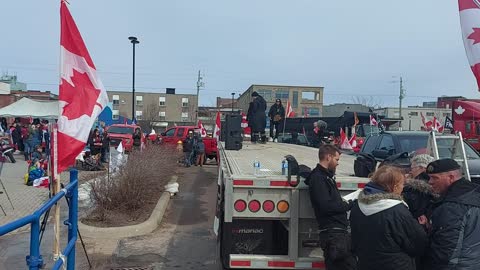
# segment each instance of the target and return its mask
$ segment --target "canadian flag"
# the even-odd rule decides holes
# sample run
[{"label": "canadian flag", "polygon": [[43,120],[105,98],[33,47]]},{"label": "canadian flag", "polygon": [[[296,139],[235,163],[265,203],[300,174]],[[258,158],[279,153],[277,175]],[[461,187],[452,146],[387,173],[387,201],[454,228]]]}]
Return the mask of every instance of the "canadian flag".
[{"label": "canadian flag", "polygon": [[377,126],[378,124],[377,120],[375,119],[374,115],[370,115],[370,125]]},{"label": "canadian flag", "polygon": [[248,127],[248,123],[246,114],[242,112],[241,115],[242,115],[241,126],[243,128],[244,134],[247,138],[248,137],[251,135],[251,129],[252,128]]},{"label": "canadian flag", "polygon": [[286,110],[286,118],[290,118],[295,116],[295,112],[293,110],[291,106],[290,101],[287,101]]},{"label": "canadian flag", "polygon": [[357,147],[356,136],[356,127],[355,124],[352,128],[352,135],[350,139],[349,138],[349,142],[352,148],[353,148]]},{"label": "canadian flag", "polygon": [[460,21],[463,40],[468,60],[473,73],[477,81],[477,85],[480,90],[480,1],[476,0],[458,0],[459,6]]},{"label": "canadian flag", "polygon": [[201,121],[202,120],[198,120],[198,124],[197,125],[201,132],[201,137],[206,137],[207,135],[206,129],[204,127]]},{"label": "canadian flag", "polygon": [[353,149],[343,129],[344,128],[340,128],[340,148],[343,149],[351,150]]},{"label": "canadian flag", "polygon": [[108,102],[108,98],[107,93],[97,73],[96,68],[91,58],[79,31],[66,5],[65,1],[61,1],[61,6],[60,10],[61,18],[60,54],[61,62],[60,66],[61,80],[59,87],[59,111],[57,143],[57,153],[56,167],[57,173],[64,171],[67,167],[74,164],[76,156],[82,151],[87,142],[90,130],[96,119]]},{"label": "canadian flag", "polygon": [[214,127],[213,137],[217,139],[218,142],[220,139],[221,125],[220,112],[217,112],[216,116],[215,129]]},{"label": "canadian flag", "polygon": [[440,121],[439,121],[435,116],[432,121],[433,124],[432,129],[439,132],[443,132],[444,128],[444,127]]}]

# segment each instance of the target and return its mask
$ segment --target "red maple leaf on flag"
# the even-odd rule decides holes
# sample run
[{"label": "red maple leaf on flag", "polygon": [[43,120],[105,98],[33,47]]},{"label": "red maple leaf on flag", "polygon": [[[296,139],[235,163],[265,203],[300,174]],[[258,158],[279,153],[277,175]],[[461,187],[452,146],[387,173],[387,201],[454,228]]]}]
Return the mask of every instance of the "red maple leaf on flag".
[{"label": "red maple leaf on flag", "polygon": [[480,43],[480,28],[471,28],[473,29],[473,33],[472,33],[466,38],[469,39],[470,39],[474,41],[473,45],[478,44],[476,43]]},{"label": "red maple leaf on flag", "polygon": [[90,79],[86,73],[81,73],[73,69],[73,77],[71,78],[73,85],[73,87],[70,83],[63,79],[62,80],[60,95],[59,99],[68,103],[64,106],[62,115],[67,117],[70,121],[71,120],[79,118],[83,115],[91,116],[96,105],[100,106],[102,108],[101,104],[97,103],[97,100],[101,92],[100,90],[95,88],[92,83]]}]

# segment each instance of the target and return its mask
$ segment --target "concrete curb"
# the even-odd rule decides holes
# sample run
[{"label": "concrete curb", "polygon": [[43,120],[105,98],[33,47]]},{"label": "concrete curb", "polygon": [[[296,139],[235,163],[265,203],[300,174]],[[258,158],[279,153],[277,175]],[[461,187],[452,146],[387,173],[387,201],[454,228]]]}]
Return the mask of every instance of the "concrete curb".
[{"label": "concrete curb", "polygon": [[[161,222],[171,197],[170,193],[165,191],[161,196],[151,214],[149,218],[144,222],[139,224],[119,227],[97,227],[86,225],[79,221],[78,225],[80,231],[84,237],[101,239],[108,239],[112,240],[113,238],[118,239],[129,237],[139,236],[147,234],[155,230]],[[176,182],[178,176],[173,176],[170,182]]]}]

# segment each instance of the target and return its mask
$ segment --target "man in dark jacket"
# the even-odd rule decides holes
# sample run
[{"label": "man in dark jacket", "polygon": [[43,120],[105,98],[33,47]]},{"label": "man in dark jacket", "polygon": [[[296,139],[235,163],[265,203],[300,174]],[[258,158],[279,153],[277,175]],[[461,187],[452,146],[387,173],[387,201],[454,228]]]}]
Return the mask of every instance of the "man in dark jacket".
[{"label": "man in dark jacket", "polygon": [[462,270],[479,269],[480,265],[480,228],[479,224],[480,218],[480,187],[474,184],[462,177],[461,168],[455,160],[451,159],[441,159],[430,163],[427,168],[427,172],[430,178],[429,183],[436,192],[440,194],[440,198],[434,205],[431,223],[430,245],[426,259],[426,269],[437,270],[444,270],[451,269]]},{"label": "man in dark jacket", "polygon": [[352,254],[351,247],[351,238],[348,229],[347,211],[349,211],[352,205],[351,201],[345,202],[340,195],[335,179],[335,172],[340,157],[340,153],[338,149],[331,145],[321,145],[319,148],[319,162],[305,182],[309,187],[310,198],[320,230],[320,244],[324,254],[324,258],[327,270],[331,270],[356,269],[356,261]]},{"label": "man in dark jacket", "polygon": [[249,123],[251,122],[252,135],[251,139],[252,143],[256,143],[259,138],[260,133],[262,143],[266,143],[265,126],[266,128],[266,117],[265,113],[267,107],[265,99],[261,96],[255,91],[251,95],[253,98],[253,102],[251,107],[247,115],[247,119]]},{"label": "man in dark jacket", "polygon": [[[276,99],[276,102],[270,108],[268,115],[270,119],[270,138],[272,138],[274,142],[278,139],[279,129],[279,128],[283,122],[283,120],[285,116],[285,110],[282,104],[280,99]],[[275,137],[274,134],[274,128],[275,130]]]}]

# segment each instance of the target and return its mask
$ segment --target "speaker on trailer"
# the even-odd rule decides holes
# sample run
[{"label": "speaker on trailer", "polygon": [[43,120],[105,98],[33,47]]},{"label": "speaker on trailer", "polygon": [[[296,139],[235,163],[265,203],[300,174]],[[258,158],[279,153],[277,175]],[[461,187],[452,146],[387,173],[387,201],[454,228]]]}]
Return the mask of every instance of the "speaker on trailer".
[{"label": "speaker on trailer", "polygon": [[242,140],[243,142],[242,133],[242,129],[241,124],[242,116],[239,114],[230,114],[226,116],[225,127],[225,149],[228,150],[240,150],[242,147]]},{"label": "speaker on trailer", "polygon": [[226,134],[226,128],[223,128],[227,126],[226,125],[225,121],[221,121],[220,137],[220,139],[219,137],[220,141],[225,142]]}]

